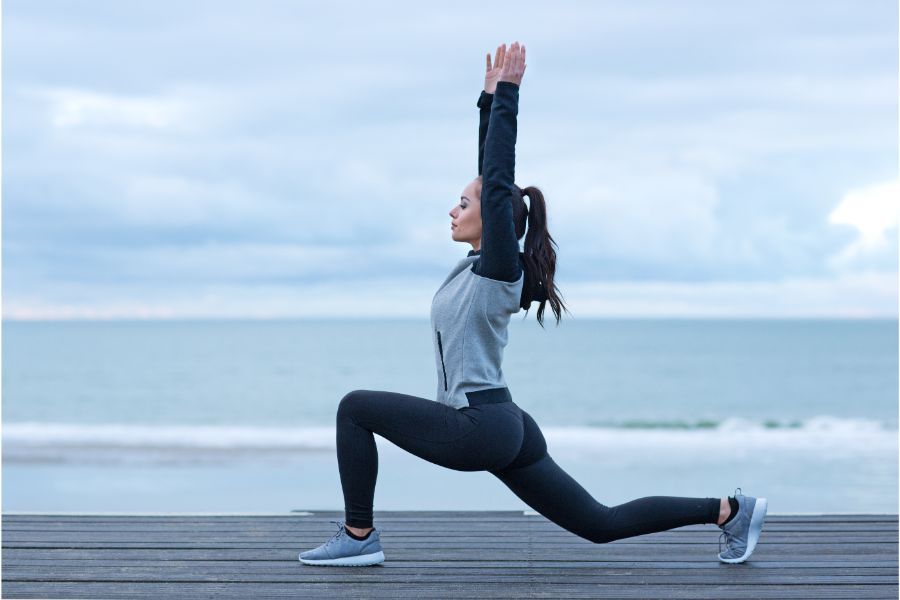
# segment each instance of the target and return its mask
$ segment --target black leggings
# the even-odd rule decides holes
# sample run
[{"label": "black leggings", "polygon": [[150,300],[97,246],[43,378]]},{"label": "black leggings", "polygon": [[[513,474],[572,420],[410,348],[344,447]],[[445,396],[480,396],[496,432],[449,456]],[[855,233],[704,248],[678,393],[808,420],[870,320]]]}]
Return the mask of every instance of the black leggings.
[{"label": "black leggings", "polygon": [[435,401],[394,392],[355,390],[344,396],[337,411],[336,436],[340,477],[344,496],[346,524],[352,527],[373,528],[373,503],[378,467],[377,449],[374,437],[376,433],[412,454],[438,465],[460,471],[490,471],[531,508],[566,530],[595,543],[603,543],[692,524],[717,523],[721,499],[661,496],[644,497],[611,507],[599,503],[575,480],[556,464],[548,453],[544,437],[532,417],[512,401],[483,403],[457,409]]}]

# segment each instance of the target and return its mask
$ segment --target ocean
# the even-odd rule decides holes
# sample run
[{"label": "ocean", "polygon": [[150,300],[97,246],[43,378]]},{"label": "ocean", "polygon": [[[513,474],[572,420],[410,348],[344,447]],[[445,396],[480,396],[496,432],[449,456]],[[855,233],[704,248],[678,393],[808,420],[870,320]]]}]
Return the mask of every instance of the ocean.
[{"label": "ocean", "polygon": [[[4,512],[277,512],[342,509],[343,504],[335,454],[334,417],[340,398],[353,389],[389,390],[433,399],[437,385],[428,320],[327,320],[2,322],[2,508]],[[565,316],[558,328],[550,318],[541,329],[533,312],[512,317],[503,368],[513,399],[539,423],[554,459],[601,502],[612,505],[647,495],[715,497],[741,492],[769,498],[769,513],[898,512],[898,320],[577,319]],[[457,472],[423,461],[376,435],[380,458],[375,510],[389,510],[529,510],[490,473]]]}]

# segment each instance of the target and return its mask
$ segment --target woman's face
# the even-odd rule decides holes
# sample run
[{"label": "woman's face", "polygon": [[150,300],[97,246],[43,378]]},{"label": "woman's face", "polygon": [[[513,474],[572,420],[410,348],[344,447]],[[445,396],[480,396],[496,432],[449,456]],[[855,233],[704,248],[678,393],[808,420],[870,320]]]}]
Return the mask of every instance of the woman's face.
[{"label": "woman's face", "polygon": [[451,223],[452,239],[459,242],[471,243],[474,250],[479,250],[482,233],[482,225],[480,203],[481,184],[476,178],[464,188],[459,202],[449,213],[452,219]]}]

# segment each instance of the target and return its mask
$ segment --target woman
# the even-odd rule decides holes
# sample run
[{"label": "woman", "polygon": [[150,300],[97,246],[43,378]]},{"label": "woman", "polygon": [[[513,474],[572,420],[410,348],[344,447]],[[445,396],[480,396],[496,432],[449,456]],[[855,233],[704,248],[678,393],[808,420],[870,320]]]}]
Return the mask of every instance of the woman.
[{"label": "woman", "polygon": [[[558,322],[562,306],[553,281],[556,257],[546,223],[544,199],[537,187],[520,188],[513,183],[519,88],[525,69],[525,46],[498,47],[493,64],[488,53],[484,91],[480,94],[479,176],[465,187],[458,205],[450,211],[453,240],[472,244],[473,250],[454,267],[433,298],[431,319],[438,383],[436,401],[387,391],[354,390],[342,398],[337,413],[337,452],[347,521],[335,521],[339,530],[323,545],[298,555],[304,564],[341,566],[377,564],[385,560],[378,533],[373,526],[373,502],[378,466],[375,433],[413,454],[438,465],[461,471],[490,471],[530,507],[566,530],[598,544],[692,524],[717,523],[726,539],[726,550],[718,555],[722,562],[743,562],[753,551],[766,514],[766,499],[740,495],[725,498],[643,497],[611,508],[601,504],[552,460],[536,421],[513,401],[500,369],[510,316],[539,300],[538,320],[541,324],[545,304],[549,302]],[[525,234],[524,254],[518,251],[518,241]],[[526,207],[522,196],[529,196],[530,206]]]}]

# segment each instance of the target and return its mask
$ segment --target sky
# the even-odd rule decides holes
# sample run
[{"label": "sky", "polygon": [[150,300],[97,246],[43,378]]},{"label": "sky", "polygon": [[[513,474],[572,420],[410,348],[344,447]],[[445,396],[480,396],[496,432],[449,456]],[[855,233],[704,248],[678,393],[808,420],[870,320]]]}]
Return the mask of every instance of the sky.
[{"label": "sky", "polygon": [[427,317],[437,286],[472,246],[451,240],[449,212],[477,171],[477,100],[483,84],[485,56],[503,42],[527,45],[527,68],[520,91],[516,183],[543,190],[558,255],[556,283],[572,317],[897,317],[898,290],[898,9],[896,1],[670,1],[381,3],[5,0],[2,6],[2,316],[8,320],[206,318]]}]

